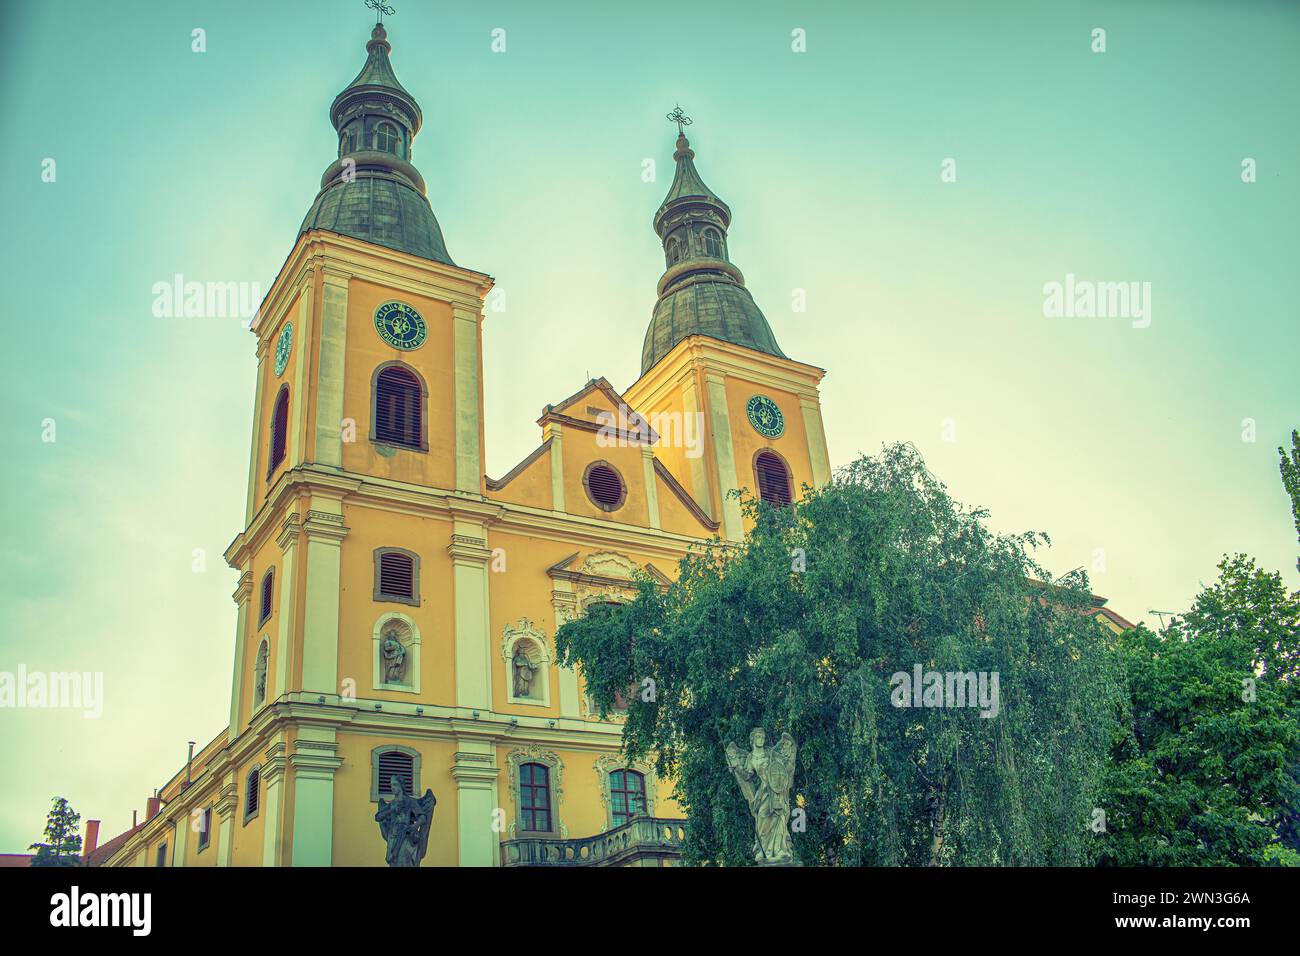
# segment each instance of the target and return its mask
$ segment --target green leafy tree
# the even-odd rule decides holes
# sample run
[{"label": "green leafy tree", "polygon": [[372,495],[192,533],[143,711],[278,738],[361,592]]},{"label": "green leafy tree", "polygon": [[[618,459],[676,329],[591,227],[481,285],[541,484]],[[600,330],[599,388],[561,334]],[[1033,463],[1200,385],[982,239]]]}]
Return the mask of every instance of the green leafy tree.
[{"label": "green leafy tree", "polygon": [[1279,574],[1261,571],[1247,556],[1239,555],[1221,561],[1219,581],[1200,592],[1191,610],[1158,635],[1140,627],[1122,637],[1129,691],[1126,726],[1115,740],[1104,799],[1108,831],[1102,839],[1102,863],[1121,865],[1251,865],[1300,861],[1296,853],[1300,781],[1300,593],[1287,593]]},{"label": "green leafy tree", "polygon": [[79,831],[80,815],[74,811],[65,798],[55,796],[44,831],[45,842],[31,844],[29,848],[38,852],[30,865],[44,867],[68,867],[80,865],[82,840]]},{"label": "green leafy tree", "polygon": [[[1300,538],[1300,431],[1293,430],[1291,449],[1289,454],[1279,446],[1280,469],[1284,487],[1291,501],[1293,520],[1296,528],[1298,541]],[[1300,570],[1300,559],[1297,559],[1297,569]]]},{"label": "green leafy tree", "polygon": [[[753,823],[723,757],[728,740],[746,745],[751,727],[764,726],[771,741],[788,731],[799,744],[792,827],[796,854],[808,865],[1068,865],[1090,862],[1097,841],[1088,829],[1122,693],[1108,634],[1091,616],[1091,596],[1082,573],[1052,582],[1031,556],[1043,535],[998,536],[986,529],[986,513],[957,505],[910,445],[893,445],[838,472],[833,481],[784,509],[743,501],[754,525],[742,544],[704,546],[681,562],[677,579],[664,589],[642,580],[636,600],[620,606],[599,606],[559,630],[556,643],[563,663],[581,665],[591,694],[603,709],[630,697],[622,740],[629,755],[654,757],[658,774],[675,778],[675,794],[689,816],[684,861],[742,866],[752,862]],[[924,671],[995,673],[999,678],[997,716],[982,717],[978,708],[894,706],[890,685],[919,664]]]}]

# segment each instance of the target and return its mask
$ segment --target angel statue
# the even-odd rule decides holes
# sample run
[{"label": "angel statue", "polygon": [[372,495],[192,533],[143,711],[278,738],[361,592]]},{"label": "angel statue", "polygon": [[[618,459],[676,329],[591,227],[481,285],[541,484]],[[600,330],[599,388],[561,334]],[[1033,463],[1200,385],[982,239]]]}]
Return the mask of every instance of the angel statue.
[{"label": "angel statue", "polygon": [[427,789],[424,797],[418,799],[405,793],[400,776],[393,776],[390,782],[392,797],[390,801],[379,800],[379,808],[375,816],[387,846],[385,861],[391,867],[418,867],[427,851],[429,831],[436,800],[431,790]]},{"label": "angel statue", "polygon": [[794,861],[788,824],[791,812],[790,799],[797,749],[795,742],[788,733],[783,733],[778,744],[771,748],[765,748],[765,730],[755,727],[750,734],[751,752],[745,755],[733,742],[728,742],[726,749],[727,765],[734,775],[747,802],[755,823],[754,860],[761,865],[790,864]]}]

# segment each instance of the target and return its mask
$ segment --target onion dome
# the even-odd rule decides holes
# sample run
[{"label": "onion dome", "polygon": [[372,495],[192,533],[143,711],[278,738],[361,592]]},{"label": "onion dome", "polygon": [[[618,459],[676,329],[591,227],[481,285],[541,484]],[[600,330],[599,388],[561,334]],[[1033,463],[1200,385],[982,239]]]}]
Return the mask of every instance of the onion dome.
[{"label": "onion dome", "polygon": [[442,233],[427,198],[425,182],[412,163],[412,142],[423,122],[419,105],[397,80],[389,58],[391,49],[384,26],[376,23],[366,47],[368,60],[356,78],[334,99],[329,117],[339,137],[338,157],[324,172],[320,191],[304,219],[299,234],[314,229],[328,230],[454,266],[446,248]]},{"label": "onion dome", "polygon": [[653,218],[653,226],[663,245],[666,268],[658,283],[658,297],[644,341],[641,365],[643,375],[685,337],[701,334],[784,358],[765,317],[744,285],[744,276],[728,259],[727,238],[732,216],[729,206],[704,183],[693,163],[695,155],[686,136],[679,130],[674,157],[677,171],[667,195]]}]

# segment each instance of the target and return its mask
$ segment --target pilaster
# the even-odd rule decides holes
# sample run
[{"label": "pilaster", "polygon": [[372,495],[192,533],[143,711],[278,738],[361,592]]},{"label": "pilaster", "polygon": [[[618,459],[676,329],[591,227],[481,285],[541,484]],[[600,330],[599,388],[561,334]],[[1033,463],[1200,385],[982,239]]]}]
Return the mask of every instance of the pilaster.
[{"label": "pilaster", "polygon": [[562,513],[566,511],[564,484],[563,429],[557,422],[548,422],[544,428],[543,439],[550,442],[551,481],[552,491],[552,510]]},{"label": "pilaster", "polygon": [[458,303],[453,305],[453,364],[456,444],[455,483],[456,490],[477,495],[481,494],[483,467],[481,443],[480,344],[480,314]]},{"label": "pilaster", "polygon": [[190,830],[190,819],[183,811],[180,816],[172,820],[172,838],[173,847],[171,861],[171,867],[183,867],[187,864],[188,837]]},{"label": "pilaster", "polygon": [[500,835],[494,825],[498,819],[498,770],[496,766],[495,749],[491,741],[461,738],[458,742],[451,773],[457,784],[457,805],[459,866],[498,866]]},{"label": "pilaster", "polygon": [[241,706],[246,667],[247,627],[247,616],[249,601],[253,588],[253,576],[250,568],[245,566],[239,579],[237,587],[232,596],[237,606],[237,620],[234,647],[234,657],[231,698],[227,740],[232,743],[236,738],[240,729]]},{"label": "pilaster", "polygon": [[266,373],[266,363],[269,347],[268,343],[261,343],[257,351],[257,366],[248,480],[245,527],[251,524],[256,511],[257,491],[260,484],[259,456]]},{"label": "pilaster", "polygon": [[645,486],[649,526],[653,529],[659,530],[661,526],[659,504],[657,494],[657,484],[654,467],[655,458],[652,448],[648,445],[642,445],[641,449],[643,465],[643,478]]},{"label": "pilaster", "polygon": [[307,538],[303,640],[302,691],[333,695],[339,692],[337,677],[341,583],[341,544],[349,529],[343,525],[342,500],[314,495],[302,529]]},{"label": "pilaster", "polygon": [[828,451],[823,422],[818,401],[815,395],[801,395],[799,399],[807,441],[814,487],[820,487],[829,482],[831,476]]},{"label": "pilaster", "polygon": [[457,516],[453,523],[453,534],[447,550],[452,559],[455,644],[456,703],[458,707],[490,712],[492,704],[492,679],[487,564],[491,553],[487,546],[485,529],[482,523]]},{"label": "pilaster", "polygon": [[337,734],[333,727],[300,726],[291,761],[294,771],[294,806],[292,863],[293,867],[314,866],[329,866],[333,863],[332,852],[334,777],[343,760],[337,756]]},{"label": "pilaster", "polygon": [[[718,520],[718,513],[708,476],[708,463],[705,455],[700,454],[688,459],[690,478],[690,491],[695,500],[704,510],[711,520]],[[696,381],[696,377],[693,373],[685,377],[682,388],[683,428],[686,422],[696,423],[703,420],[700,397]],[[707,431],[699,439],[703,441]]]},{"label": "pilaster", "polygon": [[743,537],[742,513],[739,501],[729,494],[739,487],[727,401],[725,378],[720,372],[704,371],[706,390],[720,497],[724,537],[731,541],[740,541]]},{"label": "pilaster", "polygon": [[234,829],[234,813],[238,803],[238,790],[234,772],[224,775],[219,796],[213,807],[218,819],[218,849],[217,866],[226,867],[231,865],[233,851]]},{"label": "pilaster", "polygon": [[307,398],[309,391],[310,344],[313,338],[313,301],[314,285],[312,274],[308,272],[299,292],[298,311],[293,334],[298,343],[294,348],[297,353],[292,390],[290,394],[290,406],[291,424],[289,432],[286,463],[288,467],[293,467],[306,459],[307,429],[309,405]]},{"label": "pilaster", "polygon": [[289,663],[291,646],[295,632],[296,603],[294,599],[294,593],[298,539],[301,528],[301,517],[295,512],[291,512],[284,517],[276,543],[282,551],[281,565],[277,572],[278,593],[276,598],[278,622],[273,681],[268,677],[267,701],[273,701],[288,690]]},{"label": "pilaster", "polygon": [[[581,719],[578,677],[574,666],[562,667],[557,664],[558,673],[560,717]],[[577,614],[577,597],[571,581],[557,580],[552,595],[556,632],[564,624],[576,618]]]},{"label": "pilaster", "polygon": [[344,413],[344,392],[349,274],[326,265],[322,270],[322,297],[319,371],[316,384],[315,461],[327,465],[342,468],[342,425]]},{"label": "pilaster", "polygon": [[262,806],[266,813],[263,835],[263,867],[283,866],[284,842],[281,832],[284,800],[284,777],[286,762],[284,741],[277,739],[267,750],[260,771],[260,781]]}]

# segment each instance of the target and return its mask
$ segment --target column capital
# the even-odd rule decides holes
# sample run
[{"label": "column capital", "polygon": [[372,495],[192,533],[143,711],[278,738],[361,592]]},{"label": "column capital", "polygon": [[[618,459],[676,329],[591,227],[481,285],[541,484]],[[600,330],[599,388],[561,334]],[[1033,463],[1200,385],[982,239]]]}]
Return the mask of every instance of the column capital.
[{"label": "column capital", "polygon": [[307,513],[307,519],[301,528],[307,535],[309,541],[330,541],[341,542],[351,530],[343,524],[343,515],[309,509]]},{"label": "column capital", "polygon": [[485,566],[491,556],[491,551],[487,546],[486,539],[473,536],[458,534],[453,534],[446,550],[455,563],[476,566]]},{"label": "column capital", "polygon": [[454,763],[450,770],[452,777],[457,780],[457,788],[490,786],[498,777],[500,772],[496,765],[494,753],[477,751],[458,751],[454,755]]}]

